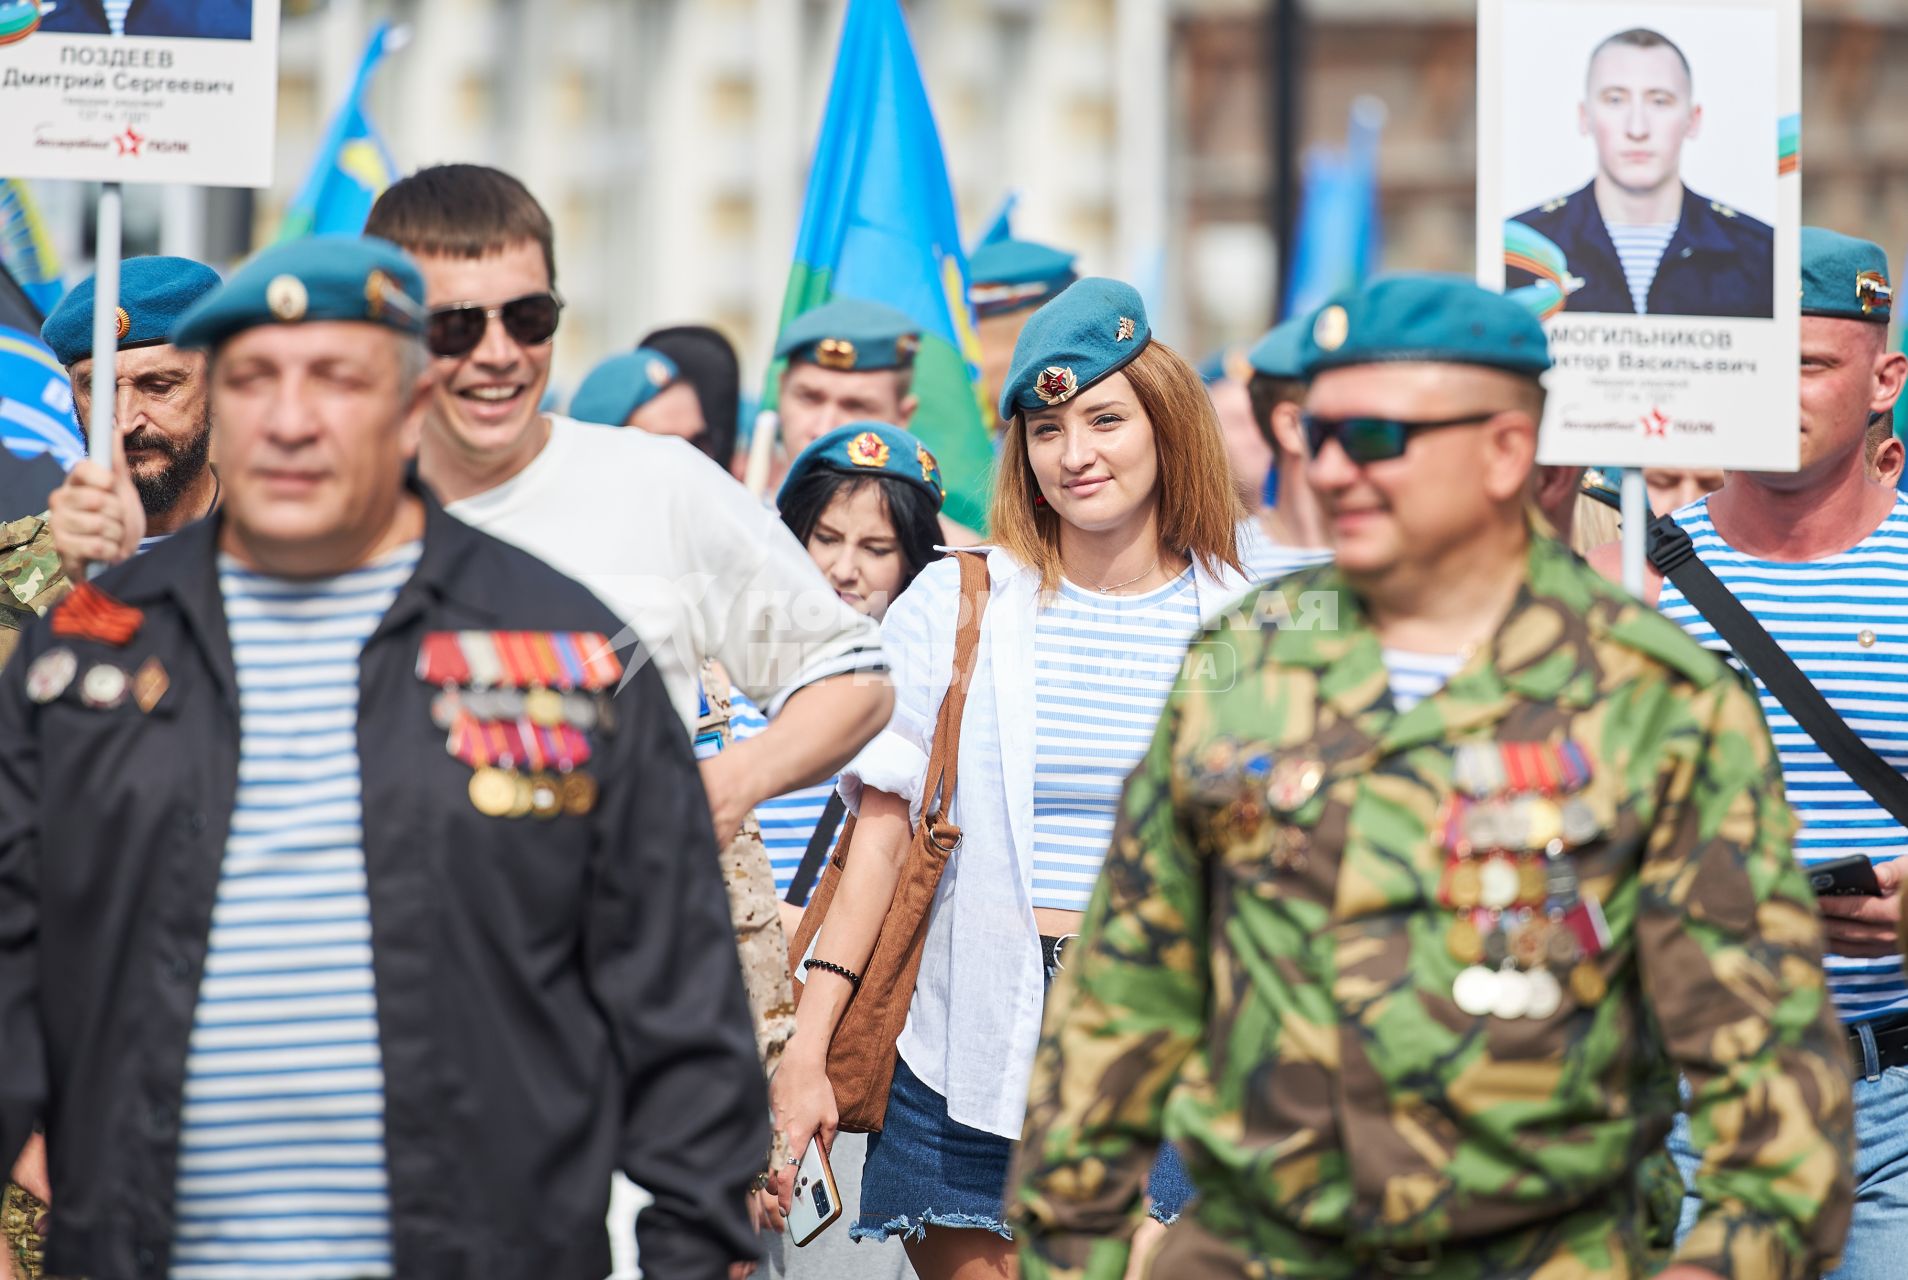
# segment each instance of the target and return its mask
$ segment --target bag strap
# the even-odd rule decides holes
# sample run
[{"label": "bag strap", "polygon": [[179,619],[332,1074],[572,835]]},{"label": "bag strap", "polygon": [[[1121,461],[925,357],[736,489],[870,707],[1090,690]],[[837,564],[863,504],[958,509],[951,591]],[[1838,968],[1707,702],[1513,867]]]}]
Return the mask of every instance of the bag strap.
[{"label": "bag strap", "polygon": [[977,659],[982,620],[991,592],[985,553],[957,552],[961,578],[961,600],[950,680],[939,711],[922,796],[922,818],[931,839],[941,848],[951,850],[960,837],[960,830],[947,821],[956,784],[960,735],[965,706]]},{"label": "bag strap", "polygon": [[1830,758],[1895,820],[1908,827],[1908,781],[1855,733],[1764,628],[1696,554],[1690,535],[1670,515],[1656,517],[1649,529],[1649,559],[1653,566],[1676,586],[1748,668]]},{"label": "bag strap", "polygon": [[791,881],[784,901],[799,906],[805,903],[827,857],[836,831],[845,813],[845,801],[838,790],[831,794],[806,847],[802,860]]}]

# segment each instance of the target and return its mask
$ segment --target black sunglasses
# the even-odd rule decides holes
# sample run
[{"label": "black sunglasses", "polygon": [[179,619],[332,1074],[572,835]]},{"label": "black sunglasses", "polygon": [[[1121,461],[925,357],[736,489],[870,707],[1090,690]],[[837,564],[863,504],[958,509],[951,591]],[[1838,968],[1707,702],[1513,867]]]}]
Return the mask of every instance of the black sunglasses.
[{"label": "black sunglasses", "polygon": [[522,296],[495,306],[467,303],[431,309],[427,316],[425,337],[427,346],[433,355],[446,358],[460,357],[475,349],[483,339],[491,317],[499,318],[509,336],[522,346],[538,346],[550,341],[557,329],[564,303],[554,292],[541,292]]},{"label": "black sunglasses", "polygon": [[1402,457],[1412,434],[1427,430],[1486,422],[1501,410],[1493,410],[1444,420],[1416,421],[1362,417],[1338,419],[1325,418],[1310,414],[1301,414],[1301,422],[1309,455],[1315,458],[1328,440],[1336,440],[1352,462],[1362,465]]}]

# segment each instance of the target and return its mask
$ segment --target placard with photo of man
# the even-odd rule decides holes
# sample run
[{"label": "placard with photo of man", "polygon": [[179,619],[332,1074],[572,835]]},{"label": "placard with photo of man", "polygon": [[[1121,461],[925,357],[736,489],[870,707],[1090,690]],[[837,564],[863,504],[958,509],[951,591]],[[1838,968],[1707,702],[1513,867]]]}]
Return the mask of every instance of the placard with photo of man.
[{"label": "placard with photo of man", "polygon": [[[1590,54],[1578,117],[1578,130],[1594,142],[1597,171],[1586,186],[1517,215],[1511,220],[1555,247],[1562,264],[1562,311],[1765,318],[1773,314],[1774,233],[1768,224],[1683,183],[1682,163],[1685,146],[1699,141],[1704,121],[1690,59],[1672,39],[1648,27],[1631,27],[1606,37]],[[1534,284],[1545,275],[1512,261],[1505,282],[1510,290]],[[1528,253],[1531,238],[1512,232],[1513,243],[1522,240]]]}]

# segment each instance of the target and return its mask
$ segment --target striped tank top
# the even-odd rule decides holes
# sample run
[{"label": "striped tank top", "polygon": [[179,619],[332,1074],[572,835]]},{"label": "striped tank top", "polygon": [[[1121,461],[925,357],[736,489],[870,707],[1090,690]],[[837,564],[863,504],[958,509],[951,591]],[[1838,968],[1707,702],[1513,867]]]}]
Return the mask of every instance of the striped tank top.
[{"label": "striped tank top", "polygon": [[[1898,770],[1908,771],[1908,498],[1898,497],[1890,516],[1860,544],[1840,554],[1795,564],[1759,559],[1735,551],[1716,534],[1705,498],[1674,513],[1702,559],[1758,620],[1834,708],[1871,747]],[[1878,864],[1908,853],[1908,832],[1839,769],[1757,679],[1756,688],[1779,755],[1787,797],[1802,822],[1795,853],[1804,866],[1860,852]],[[1908,987],[1899,957],[1860,959],[1829,954],[1825,963],[1838,1010],[1845,1021],[1861,1021],[1908,1009]],[[1707,648],[1725,651],[1728,647],[1673,583],[1664,582],[1659,608]]]},{"label": "striped tank top", "polygon": [[222,556],[219,574],[241,701],[239,777],[187,1057],[177,1185],[171,1280],[365,1280],[392,1275],[381,1050],[378,1034],[358,749],[359,660],[364,646],[415,567],[422,544],[412,543],[358,570],[322,580],[289,580],[255,573]]},{"label": "striped tank top", "polygon": [[1108,850],[1124,781],[1146,750],[1191,638],[1200,626],[1197,590],[1191,568],[1170,583],[1143,596],[1102,596],[1064,581],[1035,621],[1035,736],[1033,905],[1083,911]]}]

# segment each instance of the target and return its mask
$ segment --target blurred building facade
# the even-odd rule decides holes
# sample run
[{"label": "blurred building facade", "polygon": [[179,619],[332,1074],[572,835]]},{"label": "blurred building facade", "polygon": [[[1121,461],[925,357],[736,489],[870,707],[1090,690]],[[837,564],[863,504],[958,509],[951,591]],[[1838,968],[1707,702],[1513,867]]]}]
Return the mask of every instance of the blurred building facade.
[{"label": "blurred building facade", "polygon": [[[380,19],[411,23],[415,39],[381,68],[368,105],[403,169],[454,159],[500,164],[525,178],[557,220],[559,287],[571,304],[558,345],[558,382],[572,386],[593,360],[665,322],[714,322],[735,340],[752,377],[765,362],[799,219],[809,153],[823,109],[844,0],[287,0],[283,39],[277,185],[259,194],[133,189],[128,208],[128,252],[165,249],[229,261],[270,237],[352,75],[369,28]],[[1271,229],[1271,95],[1277,58],[1265,0],[907,0],[906,7],[943,136],[964,226],[977,232],[1010,190],[1019,192],[1018,232],[1079,250],[1084,270],[1129,277],[1149,295],[1161,335],[1194,356],[1255,336],[1270,319],[1278,281]],[[1473,0],[1312,0],[1297,53],[1300,138],[1309,145],[1340,140],[1354,97],[1373,94],[1390,106],[1381,164],[1385,266],[1469,272],[1472,260],[1475,53]],[[1878,238],[1895,250],[1908,243],[1908,142],[1886,126],[1908,111],[1908,8],[1895,0],[1808,0],[1803,157],[1806,216]],[[71,266],[85,266],[89,192],[72,184],[45,183],[41,194]]]}]

